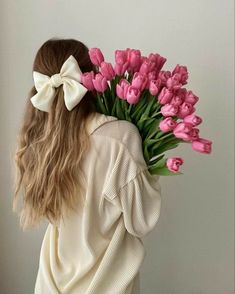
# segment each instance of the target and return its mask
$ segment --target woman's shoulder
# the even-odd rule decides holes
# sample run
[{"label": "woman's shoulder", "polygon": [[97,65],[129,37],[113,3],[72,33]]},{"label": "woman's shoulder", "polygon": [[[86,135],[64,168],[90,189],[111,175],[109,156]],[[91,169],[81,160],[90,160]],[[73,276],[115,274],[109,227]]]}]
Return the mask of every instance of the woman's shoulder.
[{"label": "woman's shoulder", "polygon": [[120,154],[120,149],[125,152],[129,153],[129,154],[134,160],[142,165],[145,164],[143,156],[143,150],[142,139],[138,129],[136,125],[129,121],[117,119],[111,119],[115,117],[105,115],[102,119],[104,123],[97,128],[94,134],[101,138],[100,142],[101,141],[108,149],[113,147],[114,151],[115,149],[118,154]]},{"label": "woman's shoulder", "polygon": [[126,120],[122,120],[110,115],[98,114],[97,118],[94,120],[93,127],[93,133],[96,135],[107,137],[115,139],[121,143],[125,144],[123,145],[128,145],[132,143],[136,143],[136,140],[140,141],[141,138],[137,126],[131,122]]}]

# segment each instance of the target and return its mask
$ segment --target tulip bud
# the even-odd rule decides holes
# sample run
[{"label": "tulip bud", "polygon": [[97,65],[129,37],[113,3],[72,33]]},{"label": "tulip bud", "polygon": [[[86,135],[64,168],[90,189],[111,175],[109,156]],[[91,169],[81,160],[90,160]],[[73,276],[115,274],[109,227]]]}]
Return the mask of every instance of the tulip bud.
[{"label": "tulip bud", "polygon": [[91,72],[87,72],[82,74],[81,77],[81,83],[89,90],[94,90],[94,88],[93,81],[92,81],[94,78],[94,73],[92,70]]},{"label": "tulip bud", "polygon": [[92,80],[95,88],[98,92],[102,92],[102,93],[107,89],[108,85],[107,80],[101,73],[98,73],[94,76],[96,77]]},{"label": "tulip bud", "polygon": [[149,90],[152,96],[153,94],[153,96],[157,95],[160,89],[161,84],[161,80],[159,79],[155,80],[151,80],[149,86]]},{"label": "tulip bud", "polygon": [[178,122],[174,121],[171,117],[166,117],[166,118],[161,121],[160,120],[159,127],[162,132],[167,132],[171,131],[176,127],[177,123]]},{"label": "tulip bud", "polygon": [[161,104],[166,104],[170,102],[172,98],[173,94],[172,91],[171,91],[165,87],[163,88],[162,89],[158,97],[158,102]]},{"label": "tulip bud", "polygon": [[115,75],[115,73],[111,63],[105,62],[103,61],[101,64],[101,68],[100,70],[102,75],[108,80],[112,80],[112,79]]},{"label": "tulip bud", "polygon": [[88,51],[90,58],[91,62],[95,65],[100,66],[103,61],[104,61],[104,57],[100,49],[98,48],[92,48]]},{"label": "tulip bud", "polygon": [[178,106],[176,106],[172,105],[168,103],[166,104],[165,105],[161,107],[161,111],[162,115],[166,117],[169,116],[175,116],[177,114],[178,110]]},{"label": "tulip bud", "polygon": [[206,139],[200,138],[192,142],[192,149],[195,151],[200,152],[205,154],[209,154],[211,153],[211,149],[212,141]]},{"label": "tulip bud", "polygon": [[180,82],[182,85],[187,84],[188,74],[187,67],[185,66],[180,66],[178,63],[172,72],[172,75],[176,74],[176,73],[180,75]]},{"label": "tulip bud", "polygon": [[128,103],[131,104],[136,104],[139,100],[140,94],[140,90],[132,86],[129,86],[127,90],[126,96],[127,100]]},{"label": "tulip bud", "polygon": [[168,158],[166,162],[166,165],[169,170],[176,173],[177,172],[179,171],[179,166],[183,164],[184,162],[182,158],[178,157],[171,157],[173,158]]}]

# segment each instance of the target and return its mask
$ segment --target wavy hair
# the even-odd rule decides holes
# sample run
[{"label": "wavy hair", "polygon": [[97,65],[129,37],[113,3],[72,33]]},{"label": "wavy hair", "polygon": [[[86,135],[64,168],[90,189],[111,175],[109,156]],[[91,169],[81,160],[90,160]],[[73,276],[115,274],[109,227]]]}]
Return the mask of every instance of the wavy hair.
[{"label": "wavy hair", "polygon": [[[89,135],[86,130],[86,122],[91,119],[96,111],[95,102],[95,96],[92,91],[88,91],[78,105],[69,112],[65,106],[62,85],[56,89],[56,95],[51,108],[50,112],[44,112],[39,110],[32,105],[30,98],[37,93],[34,86],[30,91],[25,106],[22,124],[19,130],[16,149],[14,155],[14,161],[16,169],[14,173],[15,178],[14,185],[14,196],[12,208],[14,212],[18,212],[18,204],[19,194],[22,194],[22,206],[19,214],[20,218],[20,226],[24,229],[38,225],[42,219],[48,219],[51,223],[55,223],[65,216],[70,209],[77,211],[81,204],[84,204],[83,193],[86,180],[81,167],[82,158],[90,147]],[[75,39],[66,39],[52,38],[45,42],[39,49],[36,55],[33,66],[33,70],[50,76],[59,72],[63,63],[70,55],[74,56],[83,72],[97,70],[90,60],[87,46]]]}]

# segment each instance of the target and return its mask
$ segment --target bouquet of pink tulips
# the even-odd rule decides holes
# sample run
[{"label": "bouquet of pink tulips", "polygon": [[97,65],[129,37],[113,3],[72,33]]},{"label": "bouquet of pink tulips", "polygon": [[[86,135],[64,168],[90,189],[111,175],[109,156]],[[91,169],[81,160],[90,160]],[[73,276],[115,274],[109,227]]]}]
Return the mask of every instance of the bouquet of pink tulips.
[{"label": "bouquet of pink tulips", "polygon": [[175,175],[182,174],[179,170],[180,166],[184,162],[182,158],[178,157],[165,158],[165,151],[176,148],[181,143],[191,143],[192,149],[205,154],[211,153],[211,149],[212,141],[199,137],[199,130],[197,127],[203,120],[195,114],[195,105],[199,99],[193,92],[183,87],[187,83],[188,75],[187,67],[177,64],[173,71],[161,70],[167,59],[157,54],[151,53],[148,57],[142,56],[140,50],[133,49],[119,50],[115,50],[115,62],[114,66],[110,63],[105,61],[102,53],[99,48],[90,48],[89,53],[90,59],[95,66],[96,71],[87,72],[82,74],[82,83],[89,91],[95,91],[97,98],[97,111],[104,114],[114,116],[122,120],[127,120],[136,125],[142,138],[143,153],[148,169],[151,174],[167,175]]}]

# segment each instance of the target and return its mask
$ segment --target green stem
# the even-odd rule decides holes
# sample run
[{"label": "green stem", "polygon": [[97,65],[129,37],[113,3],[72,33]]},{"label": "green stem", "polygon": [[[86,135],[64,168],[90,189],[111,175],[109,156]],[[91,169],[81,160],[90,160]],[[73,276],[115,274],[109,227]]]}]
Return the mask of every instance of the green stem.
[{"label": "green stem", "polygon": [[108,115],[109,113],[109,108],[108,104],[107,99],[104,93],[102,93],[103,98],[104,100],[105,107],[106,109]]},{"label": "green stem", "polygon": [[129,115],[130,113],[132,108],[132,104],[129,104],[128,111]]},{"label": "green stem", "polygon": [[158,115],[159,114],[161,114],[161,111],[155,113],[151,116],[152,118]]},{"label": "green stem", "polygon": [[97,93],[98,99],[98,103],[101,109],[101,111],[105,114],[107,114],[107,110],[102,100],[102,95],[101,97],[100,93]]},{"label": "green stem", "polygon": [[161,141],[161,140],[173,135],[174,134],[170,133],[168,134],[167,134],[163,136],[158,139],[156,139],[156,143],[157,141]]}]

